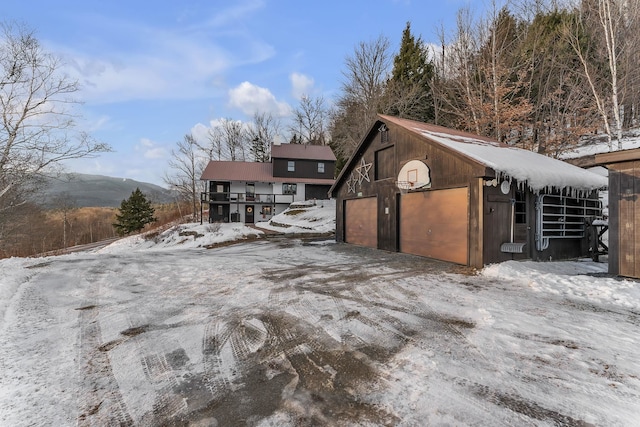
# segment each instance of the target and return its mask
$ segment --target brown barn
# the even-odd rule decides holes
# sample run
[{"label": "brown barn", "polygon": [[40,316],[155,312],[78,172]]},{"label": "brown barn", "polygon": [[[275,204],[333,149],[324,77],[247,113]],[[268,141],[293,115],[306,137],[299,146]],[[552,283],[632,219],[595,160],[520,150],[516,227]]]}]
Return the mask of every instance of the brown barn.
[{"label": "brown barn", "polygon": [[606,178],[554,159],[532,152],[504,145],[490,139],[429,124],[379,114],[377,120],[344,167],[330,191],[331,196],[336,198],[336,240],[386,250],[404,252],[476,267],[512,259],[556,260],[583,256],[589,253],[586,220],[601,215],[601,206],[595,190],[607,186]]},{"label": "brown barn", "polygon": [[609,273],[629,277],[640,278],[640,149],[632,149],[596,155],[596,162],[607,166],[609,171]]}]

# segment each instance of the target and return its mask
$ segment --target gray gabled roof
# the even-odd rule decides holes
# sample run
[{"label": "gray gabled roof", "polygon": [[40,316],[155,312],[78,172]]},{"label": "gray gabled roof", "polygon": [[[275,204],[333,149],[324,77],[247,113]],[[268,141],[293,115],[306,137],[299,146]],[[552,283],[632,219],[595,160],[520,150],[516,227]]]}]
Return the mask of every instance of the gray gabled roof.
[{"label": "gray gabled roof", "polygon": [[312,145],[302,144],[280,144],[280,145],[271,145],[271,158],[308,160],[331,161],[336,161],[336,158],[333,152],[329,146]]}]

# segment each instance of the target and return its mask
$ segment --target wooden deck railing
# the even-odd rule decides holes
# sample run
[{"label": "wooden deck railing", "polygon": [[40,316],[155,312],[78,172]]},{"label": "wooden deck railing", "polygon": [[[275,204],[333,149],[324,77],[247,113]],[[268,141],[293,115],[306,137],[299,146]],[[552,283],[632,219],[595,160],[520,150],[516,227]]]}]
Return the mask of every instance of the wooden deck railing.
[{"label": "wooden deck railing", "polygon": [[232,203],[255,204],[291,204],[294,200],[294,194],[272,194],[256,193],[252,194],[228,192],[201,192],[201,202],[206,203],[232,204]]}]

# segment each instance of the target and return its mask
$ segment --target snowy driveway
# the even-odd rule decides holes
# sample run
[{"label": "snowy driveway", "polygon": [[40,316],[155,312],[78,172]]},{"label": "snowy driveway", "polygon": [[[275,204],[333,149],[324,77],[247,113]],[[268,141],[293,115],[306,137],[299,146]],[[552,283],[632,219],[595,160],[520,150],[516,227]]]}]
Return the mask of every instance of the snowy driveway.
[{"label": "snowy driveway", "polygon": [[123,253],[79,254],[31,260],[6,260],[1,264],[4,286],[15,288],[0,320],[0,425],[212,425],[575,425],[637,425],[640,421],[640,315],[636,306],[616,305],[613,298],[598,302],[517,280],[496,280],[487,276],[467,276],[449,264],[404,255],[323,242],[281,238],[211,249],[140,250]]}]

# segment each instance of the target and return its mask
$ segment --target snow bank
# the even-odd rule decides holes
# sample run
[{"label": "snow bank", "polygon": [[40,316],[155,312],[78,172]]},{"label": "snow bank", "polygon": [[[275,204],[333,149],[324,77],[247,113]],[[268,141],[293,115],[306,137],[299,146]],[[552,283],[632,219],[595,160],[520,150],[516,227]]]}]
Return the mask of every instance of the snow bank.
[{"label": "snow bank", "polygon": [[620,306],[636,311],[640,309],[640,282],[610,277],[601,277],[608,271],[607,264],[585,261],[579,262],[572,261],[554,262],[510,261],[485,267],[481,273],[484,277],[502,280],[513,280],[540,292],[561,295],[603,305]]},{"label": "snow bank", "polygon": [[[111,254],[142,250],[185,249],[206,247],[222,243],[242,240],[263,235],[263,231],[245,225],[241,223],[214,223],[210,224],[188,223],[175,226],[158,234],[153,231],[121,239],[96,252]],[[266,230],[277,231],[283,233],[331,233],[335,231],[335,200],[314,201],[293,203],[289,208],[282,213],[273,217],[269,222],[256,223],[256,226]]]},{"label": "snow bank", "polygon": [[30,259],[18,258],[3,259],[0,263],[0,329],[2,329],[6,310],[12,299],[17,293],[20,284],[28,281],[30,276],[33,272],[28,269]]},{"label": "snow bank", "polygon": [[283,233],[331,233],[335,232],[335,200],[323,200],[300,202],[292,203],[288,209],[277,215],[267,222],[256,223],[256,226],[267,230],[276,231]]},{"label": "snow bank", "polygon": [[132,236],[121,239],[97,251],[99,253],[120,253],[135,250],[157,250],[182,248],[186,249],[193,248],[199,248],[261,235],[264,232],[246,226],[240,223],[218,223],[210,224],[188,223],[178,225],[156,235],[152,231],[141,235]]}]

